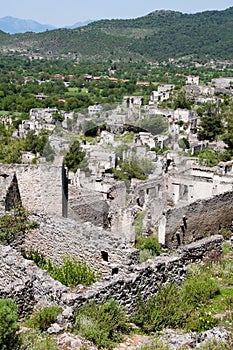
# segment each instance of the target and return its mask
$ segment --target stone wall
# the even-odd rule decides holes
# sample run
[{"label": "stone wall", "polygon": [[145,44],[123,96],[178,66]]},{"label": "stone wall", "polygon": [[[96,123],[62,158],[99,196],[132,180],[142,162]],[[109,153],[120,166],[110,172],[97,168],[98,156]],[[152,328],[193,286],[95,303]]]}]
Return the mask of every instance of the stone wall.
[{"label": "stone wall", "polygon": [[165,244],[170,249],[176,249],[179,245],[186,244],[211,235],[217,234],[221,228],[230,227],[233,219],[233,192],[228,192],[203,200],[199,200],[189,205],[178,208],[170,209],[165,213],[160,220],[159,235],[160,242]]},{"label": "stone wall", "polygon": [[73,220],[66,218],[38,214],[31,217],[33,221],[39,222],[40,227],[34,230],[26,233],[24,241],[18,248],[26,251],[37,250],[46,256],[51,258],[54,263],[60,264],[64,256],[69,255],[81,259],[85,259],[96,271],[104,276],[111,274],[113,269],[117,267],[119,271],[125,270],[132,264],[138,263],[139,259],[138,251],[129,244],[127,242],[124,236],[120,236],[114,235],[110,232],[105,230],[101,227],[97,227],[89,222],[83,222],[77,219]]},{"label": "stone wall", "polygon": [[68,217],[75,220],[86,222],[90,222],[97,226],[102,227],[106,229],[110,227],[109,218],[109,205],[100,193],[96,192],[97,193],[91,192],[93,193],[83,193],[75,198],[69,198],[69,206]]},{"label": "stone wall", "polygon": [[49,277],[45,271],[39,269],[32,261],[24,259],[19,253],[9,246],[0,246],[0,298],[10,297],[15,299],[22,314],[36,306],[43,305],[59,304],[65,309],[71,307],[73,311],[88,300],[94,299],[100,301],[110,298],[117,300],[125,309],[129,313],[133,311],[136,305],[139,293],[144,301],[158,291],[159,286],[171,282],[175,282],[181,284],[186,275],[187,264],[191,262],[198,261],[219,256],[222,252],[221,248],[223,237],[218,235],[203,240],[180,249],[177,256],[171,256],[163,255],[140,265],[131,265],[130,270],[112,276],[108,276],[89,287],[76,286],[78,288],[72,290],[63,286]]},{"label": "stone wall", "polygon": [[[0,164],[0,175],[13,178],[14,173],[17,179],[19,191],[23,206],[30,211],[39,211],[62,216],[67,216],[67,185],[65,171],[61,158],[52,164],[27,165],[23,164]],[[5,200],[5,198],[1,198],[1,202]]]},{"label": "stone wall", "polygon": [[33,309],[35,305],[43,305],[60,304],[61,302],[62,294],[69,291],[69,289],[61,284],[61,283],[54,280],[49,276],[46,271],[40,269],[30,260],[26,260],[14,249],[9,246],[4,246],[0,245],[0,298],[11,298],[15,299],[21,315]]}]

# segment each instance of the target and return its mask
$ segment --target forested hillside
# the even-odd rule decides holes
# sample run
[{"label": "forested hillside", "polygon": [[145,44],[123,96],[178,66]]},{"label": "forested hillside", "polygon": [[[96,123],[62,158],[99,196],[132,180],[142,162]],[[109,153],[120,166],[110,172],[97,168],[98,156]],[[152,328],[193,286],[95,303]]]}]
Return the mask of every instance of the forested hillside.
[{"label": "forested hillside", "polygon": [[0,33],[0,50],[6,52],[13,49],[19,52],[20,54],[25,53],[44,55],[53,57],[63,55],[67,57],[76,56],[82,59],[99,60],[115,59],[137,60],[143,58],[153,60],[164,60],[170,58],[178,58],[191,55],[201,58],[233,59],[233,38],[232,34],[233,26],[233,7],[228,9],[221,11],[209,11],[193,14],[183,14],[179,12],[169,11],[156,11],[151,13],[146,16],[134,19],[120,20],[103,20],[91,23],[84,27],[73,29],[60,29],[37,34],[33,33],[18,34],[12,35]]}]

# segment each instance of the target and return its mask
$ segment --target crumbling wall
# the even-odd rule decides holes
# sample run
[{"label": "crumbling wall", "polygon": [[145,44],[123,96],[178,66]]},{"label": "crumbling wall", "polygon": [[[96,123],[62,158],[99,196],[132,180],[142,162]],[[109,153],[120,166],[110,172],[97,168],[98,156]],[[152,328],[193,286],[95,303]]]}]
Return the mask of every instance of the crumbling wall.
[{"label": "crumbling wall", "polygon": [[40,269],[30,260],[24,259],[21,254],[9,246],[4,246],[0,245],[0,298],[13,298],[16,302],[21,315],[33,309],[34,306],[38,304],[44,305],[57,304],[61,304],[62,294],[70,290],[64,286],[59,282],[54,280],[48,275],[46,271]]},{"label": "crumbling wall", "polygon": [[129,244],[127,242],[124,236],[116,236],[100,227],[95,226],[89,222],[83,222],[79,220],[73,220],[66,218],[38,214],[33,216],[31,219],[39,223],[39,228],[26,233],[24,241],[18,249],[29,251],[31,250],[40,252],[57,264],[61,263],[64,256],[69,255],[84,260],[100,274],[105,275],[111,275],[113,269],[117,267],[119,271],[126,269],[132,264],[138,263],[139,259],[139,252]]},{"label": "crumbling wall", "polygon": [[[40,270],[31,260],[26,260],[17,252],[12,248],[8,246],[0,246],[0,298],[5,298],[10,297],[15,299],[19,307],[21,313],[28,311],[39,304],[44,305],[58,304],[64,308],[69,308],[69,313],[76,310],[79,306],[91,299],[101,301],[112,298],[118,301],[129,313],[133,311],[136,305],[139,294],[145,301],[158,291],[159,286],[171,282],[175,282],[181,284],[186,275],[186,268],[188,263],[219,256],[222,252],[221,247],[223,239],[222,236],[213,236],[180,249],[177,256],[170,257],[165,255],[156,258],[140,265],[131,265],[130,270],[112,276],[108,276],[89,287],[78,286],[71,289],[63,286],[49,277],[46,271]],[[62,325],[64,320],[60,319]]]},{"label": "crumbling wall", "polygon": [[72,219],[81,221],[86,222],[90,222],[97,226],[104,227],[102,228],[109,229],[110,225],[108,217],[109,215],[109,206],[107,202],[102,198],[100,193],[96,193],[88,193],[87,194],[83,193],[79,195],[79,196],[75,198],[69,199],[69,206],[68,217]]},{"label": "crumbling wall", "polygon": [[[49,164],[30,165],[22,164],[0,164],[0,173],[12,179],[15,173],[18,183],[18,187],[23,206],[30,211],[39,211],[62,216],[67,216],[67,186],[65,172],[62,162],[60,158],[57,163]],[[5,197],[0,199],[5,201]]]},{"label": "crumbling wall", "polygon": [[160,237],[161,243],[163,243],[170,249],[175,249],[181,245],[186,244],[211,235],[217,234],[221,228],[231,226],[233,218],[233,192],[228,192],[203,200],[199,200],[189,205],[178,208],[170,209],[165,213],[160,221],[159,231],[165,233],[164,242],[162,242],[162,237]]}]

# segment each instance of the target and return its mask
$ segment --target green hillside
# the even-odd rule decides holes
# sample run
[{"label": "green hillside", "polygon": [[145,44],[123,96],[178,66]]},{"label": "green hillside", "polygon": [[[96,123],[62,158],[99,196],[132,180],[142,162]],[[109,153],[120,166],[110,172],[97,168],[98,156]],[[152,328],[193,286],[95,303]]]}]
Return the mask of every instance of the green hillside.
[{"label": "green hillside", "polygon": [[193,14],[183,14],[179,12],[169,11],[156,11],[151,13],[146,16],[134,19],[120,20],[103,20],[91,23],[87,26],[75,29],[61,29],[43,32],[38,34],[30,33],[11,35],[0,32],[0,50],[13,49],[19,52],[24,52],[49,56],[59,56],[63,55],[73,57],[74,55],[83,59],[97,60],[118,59],[129,59],[136,60],[142,58],[153,60],[162,60],[170,58],[177,58],[190,55],[221,59],[233,59],[233,7],[222,11],[209,11]]}]

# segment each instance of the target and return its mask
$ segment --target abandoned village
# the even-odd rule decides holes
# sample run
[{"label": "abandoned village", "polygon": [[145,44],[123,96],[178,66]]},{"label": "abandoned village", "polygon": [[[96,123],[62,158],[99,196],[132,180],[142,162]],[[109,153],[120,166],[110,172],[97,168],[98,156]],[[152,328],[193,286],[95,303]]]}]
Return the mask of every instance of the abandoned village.
[{"label": "abandoned village", "polygon": [[[68,113],[60,110],[35,108],[30,110],[30,119],[22,121],[17,130],[17,137],[24,137],[31,129],[36,133],[42,130],[51,130],[49,141],[55,155],[53,162],[47,162],[43,153],[36,158],[30,151],[22,154],[22,164],[0,164],[0,207],[1,215],[12,210],[21,202],[37,225],[12,244],[0,246],[0,298],[14,298],[22,314],[40,305],[59,304],[64,312],[50,330],[52,334],[67,330],[70,318],[78,306],[89,300],[102,300],[113,298],[129,312],[134,310],[138,293],[145,300],[169,281],[183,282],[188,266],[192,262],[211,259],[221,254],[222,235],[221,230],[225,228],[232,230],[233,222],[233,161],[221,162],[213,167],[199,164],[194,152],[205,149],[224,150],[226,145],[222,141],[214,142],[199,140],[196,134],[200,119],[195,110],[161,108],[158,103],[168,100],[175,90],[172,84],[161,84],[151,95],[149,103],[145,105],[142,96],[126,96],[123,102],[106,111],[102,105],[90,106],[86,113]],[[20,251],[36,250],[41,252],[54,263],[60,264],[65,254],[85,260],[96,271],[101,274],[101,278],[90,287],[79,285],[75,288],[69,288],[54,280],[45,271],[40,269],[30,260],[24,258]],[[92,140],[79,139],[88,166],[70,172],[64,164],[64,155],[69,149],[71,143],[80,132],[80,125],[87,120],[104,121],[107,127],[103,130],[99,129]],[[219,103],[215,92],[223,92],[233,97],[232,78],[219,78],[204,86],[199,84],[199,77],[188,76],[184,89],[187,97],[196,101]],[[115,178],[112,169],[119,169],[119,157],[124,161],[131,159],[150,166],[146,180],[133,178],[129,182]],[[156,236],[164,253],[140,264],[140,251],[134,247],[139,233],[144,237]],[[138,122],[160,116],[166,121],[167,128],[165,132],[156,134],[146,130],[134,131]],[[63,115],[63,122],[58,126],[52,122],[55,113]],[[121,147],[128,134],[127,147]],[[10,117],[4,119],[5,124],[11,123]],[[189,147],[183,141],[188,139]],[[122,150],[120,157],[117,148]]]}]

